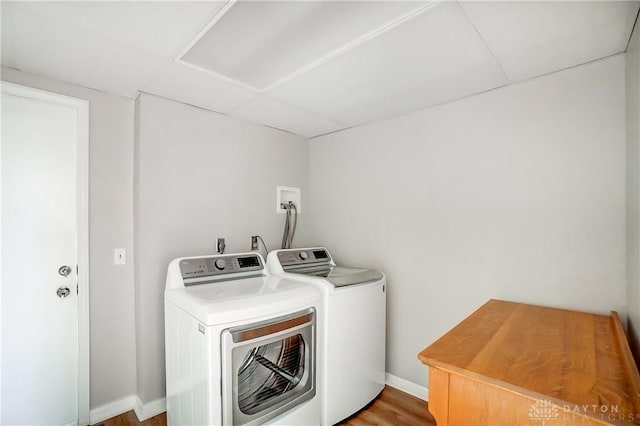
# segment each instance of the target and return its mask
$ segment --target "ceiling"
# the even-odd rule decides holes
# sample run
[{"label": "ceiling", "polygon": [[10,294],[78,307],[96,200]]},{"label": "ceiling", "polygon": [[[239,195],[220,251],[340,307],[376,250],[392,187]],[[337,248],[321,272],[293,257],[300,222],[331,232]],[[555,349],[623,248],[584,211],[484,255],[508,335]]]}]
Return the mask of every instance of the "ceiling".
[{"label": "ceiling", "polygon": [[75,1],[20,2],[1,1],[2,65],[132,98],[143,91],[298,134],[308,138],[418,110],[602,58],[625,51],[640,5],[638,1],[501,2],[467,1],[197,1]]}]

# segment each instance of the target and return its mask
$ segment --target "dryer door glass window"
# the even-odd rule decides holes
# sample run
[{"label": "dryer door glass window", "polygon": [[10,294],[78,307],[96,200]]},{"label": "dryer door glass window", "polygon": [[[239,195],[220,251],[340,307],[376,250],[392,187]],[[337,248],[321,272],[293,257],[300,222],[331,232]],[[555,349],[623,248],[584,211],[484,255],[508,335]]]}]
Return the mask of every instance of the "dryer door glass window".
[{"label": "dryer door glass window", "polygon": [[230,423],[236,425],[259,424],[315,396],[315,310],[310,310],[243,328],[224,330],[223,335],[223,411],[223,417]]},{"label": "dryer door glass window", "polygon": [[244,359],[237,373],[238,407],[241,412],[251,415],[258,413],[278,403],[290,393],[294,392],[304,377],[305,363],[305,342],[300,333],[265,345],[254,346],[247,352],[243,349],[235,349],[243,352]]}]

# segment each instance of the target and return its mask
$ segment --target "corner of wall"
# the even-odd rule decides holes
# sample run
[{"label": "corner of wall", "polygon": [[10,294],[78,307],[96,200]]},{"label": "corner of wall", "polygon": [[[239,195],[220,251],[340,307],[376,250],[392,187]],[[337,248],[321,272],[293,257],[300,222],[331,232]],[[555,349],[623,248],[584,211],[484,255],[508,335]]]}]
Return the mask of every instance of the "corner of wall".
[{"label": "corner of wall", "polygon": [[133,409],[138,397],[134,395],[131,395],[91,409],[90,414],[90,424],[92,425],[117,416]]},{"label": "corner of wall", "polygon": [[133,252],[134,301],[135,311],[135,329],[136,387],[136,407],[140,401],[140,398],[144,396],[143,390],[143,380],[141,376],[141,372],[144,361],[142,351],[142,343],[140,340],[143,335],[143,331],[142,319],[143,321],[142,309],[140,305],[141,295],[139,286],[140,278],[138,262],[140,252],[139,243],[139,218],[138,214],[139,208],[139,152],[140,130],[140,114],[141,94],[135,99],[134,112],[134,127],[133,150],[133,221],[134,225],[133,240],[134,249]]},{"label": "corner of wall", "polygon": [[142,422],[150,418],[162,413],[166,411],[166,399],[162,398],[143,404],[141,400],[136,396],[134,405],[133,409],[139,421]]},{"label": "corner of wall", "polygon": [[625,57],[626,109],[626,237],[626,244],[627,316],[627,332],[629,343],[637,365],[640,365],[640,118],[640,30],[636,16],[636,24]]}]

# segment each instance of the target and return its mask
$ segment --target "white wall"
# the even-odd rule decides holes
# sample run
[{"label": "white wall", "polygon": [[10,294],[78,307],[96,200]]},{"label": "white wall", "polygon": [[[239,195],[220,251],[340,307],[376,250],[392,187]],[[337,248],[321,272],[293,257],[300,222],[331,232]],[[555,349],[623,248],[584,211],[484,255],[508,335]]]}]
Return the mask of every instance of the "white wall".
[{"label": "white wall", "polygon": [[133,100],[61,82],[49,80],[23,72],[2,67],[2,80],[90,101],[90,164],[89,177],[90,273],[90,364],[91,384],[90,407],[94,408],[135,393],[135,349],[133,263],[131,258],[126,266],[113,266],[113,248],[126,248],[129,254],[133,254],[133,167],[134,105]]},{"label": "white wall", "polygon": [[[415,358],[420,350],[490,297],[603,312],[625,308],[625,228],[624,61],[622,55],[391,120],[314,139],[309,147],[302,138],[143,93],[137,102],[137,133],[134,162],[134,104],[132,100],[3,68],[2,79],[91,101],[90,179],[91,355],[91,408],[137,393],[144,403],[164,397],[163,321],[162,302],[166,264],[175,256],[212,253],[216,236],[226,236],[228,251],[248,250],[250,235],[261,234],[272,249],[279,243],[284,216],[274,213],[276,185],[301,186],[304,208],[295,245],[326,244],[341,263],[381,268],[389,275],[388,372],[417,383],[425,384],[425,370]],[[629,214],[630,274],[630,328],[638,337],[640,304],[637,273],[639,168],[638,113],[638,91],[638,31],[627,58],[627,149],[630,153],[627,195]],[[136,306],[134,322],[133,249],[134,165],[135,169]],[[112,265],[112,248],[126,247],[129,257],[127,266]]]},{"label": "white wall", "polygon": [[629,340],[637,363],[640,363],[640,30],[636,22],[636,27],[626,54],[626,124],[627,208],[627,266],[628,334]]},{"label": "white wall", "polygon": [[226,237],[227,252],[249,251],[251,235],[262,235],[271,250],[278,247],[282,234],[284,215],[275,213],[276,185],[301,187],[304,213],[300,217],[300,227],[295,240],[297,244],[304,244],[308,186],[308,144],[304,138],[261,126],[229,118],[223,115],[151,95],[141,94],[136,103],[135,194],[136,305],[138,394],[143,403],[149,403],[165,396],[163,296],[167,264],[175,257],[215,253],[215,237]]},{"label": "white wall", "polygon": [[424,386],[427,370],[416,360],[417,353],[487,300],[496,298],[599,312],[625,309],[625,209],[624,54],[607,59],[475,96],[413,114],[313,139],[310,146],[311,220],[312,240],[329,248],[341,264],[380,268],[388,274],[387,372]]}]

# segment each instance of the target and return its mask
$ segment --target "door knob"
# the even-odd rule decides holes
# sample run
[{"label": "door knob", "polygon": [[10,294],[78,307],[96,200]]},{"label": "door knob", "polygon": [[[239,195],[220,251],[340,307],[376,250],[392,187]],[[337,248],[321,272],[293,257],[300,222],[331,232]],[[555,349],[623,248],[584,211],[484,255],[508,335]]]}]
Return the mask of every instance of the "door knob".
[{"label": "door knob", "polygon": [[70,293],[70,289],[67,287],[59,287],[56,292],[57,296],[61,298],[66,298]]},{"label": "door knob", "polygon": [[58,270],[59,275],[63,276],[64,277],[68,276],[72,271],[71,267],[70,267],[66,265],[62,265],[64,266],[60,266]]}]

